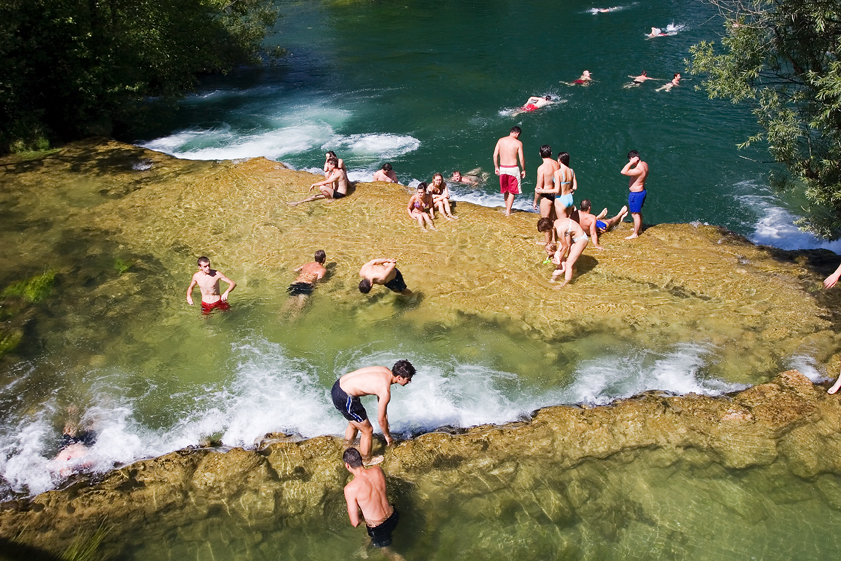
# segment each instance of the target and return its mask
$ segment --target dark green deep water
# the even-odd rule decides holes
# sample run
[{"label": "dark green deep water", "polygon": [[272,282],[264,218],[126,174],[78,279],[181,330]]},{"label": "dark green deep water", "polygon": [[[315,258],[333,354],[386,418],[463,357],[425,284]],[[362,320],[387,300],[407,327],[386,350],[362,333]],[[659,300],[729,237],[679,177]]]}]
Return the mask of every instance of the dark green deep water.
[{"label": "dark green deep water", "polygon": [[[429,179],[435,171],[491,172],[493,143],[514,125],[522,126],[528,175],[518,208],[528,209],[540,144],[570,152],[581,195],[613,210],[624,204],[628,184],[619,173],[629,149],[638,149],[652,169],[645,212],[646,223],[701,221],[723,225],[758,241],[786,248],[827,246],[791,226],[799,210],[797,195],[777,196],[767,187],[768,155],[759,149],[738,152],[734,146],[756,130],[745,108],[707,99],[691,76],[671,92],[655,92],[661,81],[623,88],[641,70],[662,80],[683,69],[690,44],[718,36],[722,28],[711,7],[695,0],[633,2],[611,13],[591,14],[592,2],[461,1],[280,1],[283,17],[272,40],[291,52],[277,67],[237,72],[202,84],[201,92],[183,101],[180,112],[127,140],[186,158],[220,159],[268,156],[300,169],[319,169],[325,150],[335,150],[347,163],[352,178],[365,181],[385,162],[391,162],[403,184]],[[11,251],[5,277],[12,281],[43,266],[31,256],[54,252],[54,266],[75,262],[75,282],[65,278],[48,310],[39,312],[18,360],[5,368],[0,396],[0,487],[5,497],[43,491],[60,483],[47,469],[66,404],[77,403],[98,424],[97,469],[171,451],[213,435],[230,445],[247,445],[267,431],[290,430],[309,436],[340,433],[344,423],[331,411],[325,394],[337,372],[406,357],[421,365],[424,375],[392,402],[393,428],[409,433],[441,426],[510,421],[537,407],[556,403],[601,402],[647,389],[719,393],[738,386],[704,375],[710,349],[702,344],[634,350],[595,336],[562,350],[563,363],[548,359],[545,345],[483,325],[471,325],[457,333],[423,333],[387,310],[375,311],[388,321],[372,322],[361,312],[344,316],[317,299],[294,331],[276,323],[281,298],[268,287],[256,289],[230,313],[201,320],[181,302],[189,274],[131,254],[96,236],[66,239],[61,206],[97,204],[82,185],[77,200],[1,200],[0,242]],[[646,453],[588,462],[566,473],[535,465],[544,485],[462,501],[431,495],[420,500],[407,491],[394,498],[405,514],[395,547],[408,559],[830,559],[838,552],[839,477],[828,474],[809,482],[792,475],[784,464],[745,470],[726,470],[709,457],[686,461]],[[333,510],[322,525],[303,532],[284,529],[258,534],[222,514],[212,515],[200,528],[154,529],[146,546],[124,552],[132,559],[362,559],[365,538]],[[477,189],[454,187],[455,198],[492,206],[501,205],[494,176]],[[73,299],[89,289],[98,285],[103,301],[125,305],[126,315],[109,315],[105,308],[74,309]],[[114,274],[115,258],[134,263],[131,275],[147,289],[128,296]],[[563,101],[533,114],[509,115],[532,94],[557,96]],[[562,517],[541,515],[542,493],[554,493],[569,507]],[[645,39],[644,32],[673,23],[684,28],[675,36]],[[587,88],[566,86],[587,68],[596,82]],[[793,363],[808,372],[808,360],[792,356]]]}]

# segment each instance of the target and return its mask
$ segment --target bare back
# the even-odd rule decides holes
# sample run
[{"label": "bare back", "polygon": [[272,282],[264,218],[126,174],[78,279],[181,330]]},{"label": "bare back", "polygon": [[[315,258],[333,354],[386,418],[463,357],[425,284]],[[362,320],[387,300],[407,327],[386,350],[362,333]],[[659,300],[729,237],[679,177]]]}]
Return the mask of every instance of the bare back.
[{"label": "bare back", "polygon": [[313,284],[323,278],[327,270],[323,265],[317,262],[311,262],[303,265],[298,269],[299,275],[295,282],[303,282]]},{"label": "bare back", "polygon": [[[510,135],[509,136],[498,139],[495,154],[498,155],[500,166],[518,166],[518,155],[522,155],[522,142]],[[522,156],[520,156],[520,160],[522,163]]]},{"label": "bare back", "polygon": [[391,370],[382,366],[368,366],[344,375],[340,379],[340,386],[343,391],[349,395],[357,397],[368,395],[376,395],[381,398],[384,396],[390,396],[390,388],[393,376]]},{"label": "bare back", "polygon": [[383,523],[393,512],[393,508],[388,501],[386,491],[386,481],[382,469],[378,466],[373,466],[366,469],[354,471],[355,478],[345,488],[344,492],[349,509],[353,508],[354,503],[361,510],[367,525],[373,527]]},{"label": "bare back", "polygon": [[552,158],[544,158],[544,163],[537,169],[537,179],[536,190],[543,190],[537,192],[552,193],[559,193],[559,190],[555,188],[554,177],[555,172],[560,168],[560,164]]}]

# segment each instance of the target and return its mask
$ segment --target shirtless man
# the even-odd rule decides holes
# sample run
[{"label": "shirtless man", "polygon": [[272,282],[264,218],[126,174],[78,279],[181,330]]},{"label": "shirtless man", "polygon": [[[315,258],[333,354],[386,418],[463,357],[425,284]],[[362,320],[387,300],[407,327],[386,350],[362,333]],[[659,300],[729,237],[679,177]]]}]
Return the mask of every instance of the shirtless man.
[{"label": "shirtless man", "polygon": [[[225,276],[222,272],[210,268],[210,261],[207,257],[203,256],[197,259],[197,264],[199,269],[193,276],[190,284],[187,290],[186,299],[189,305],[193,305],[192,291],[197,284],[201,291],[202,298],[201,305],[203,314],[208,314],[214,309],[218,309],[224,311],[229,309],[228,298],[230,292],[237,286],[236,282]],[[226,282],[228,286],[225,292],[220,295],[219,290],[219,280]]]},{"label": "shirtless man", "polygon": [[412,291],[408,289],[401,272],[396,268],[396,259],[385,259],[381,258],[371,260],[362,266],[359,273],[363,280],[359,284],[359,290],[364,294],[369,293],[373,284],[379,284],[384,286],[394,292],[404,295],[411,295]]},{"label": "shirtless man", "polygon": [[645,35],[647,36],[645,37],[652,38],[669,35],[667,33],[663,32],[661,28],[656,27],[652,27],[650,33]]},{"label": "shirtless man", "polygon": [[413,365],[408,360],[398,360],[391,369],[381,366],[364,367],[342,376],[334,383],[331,392],[333,404],[349,422],[345,435],[346,446],[351,446],[359,432],[361,432],[360,451],[366,463],[371,461],[373,429],[366,412],[360,401],[360,396],[376,395],[378,399],[378,410],[377,419],[388,447],[394,443],[389,430],[387,410],[391,395],[390,387],[394,384],[405,386],[410,383],[415,372]]},{"label": "shirtless man", "polygon": [[325,155],[325,163],[323,169],[326,178],[329,174],[327,162],[331,159],[336,159],[338,163],[337,166],[340,169],[347,171],[344,161],[336,155],[335,151],[328,151]]},{"label": "shirtless man", "polygon": [[545,97],[535,96],[530,97],[524,105],[518,110],[512,111],[512,116],[515,116],[525,112],[531,112],[543,107],[551,103],[552,99],[550,95],[546,95]]},{"label": "shirtless man", "polygon": [[656,89],[655,91],[671,91],[672,88],[679,85],[681,78],[681,73],[675,73],[672,80],[664,85]]},{"label": "shirtless man", "polygon": [[316,283],[324,277],[327,271],[324,265],[326,258],[326,253],[322,250],[317,250],[314,255],[314,261],[306,263],[294,269],[299,274],[295,281],[288,287],[287,292],[292,297],[292,303],[287,305],[295,310],[301,310],[306,302],[308,297],[313,292]]},{"label": "shirtless man", "polygon": [[479,177],[474,175],[462,175],[459,170],[455,170],[452,175],[449,181],[465,184],[474,185],[480,182]]},{"label": "shirtless man", "polygon": [[379,466],[365,467],[360,453],[354,448],[347,448],[342,456],[345,467],[355,478],[345,486],[344,491],[350,523],[356,528],[360,523],[359,512],[363,516],[368,534],[371,538],[373,546],[379,548],[388,548],[392,542],[392,533],[396,527],[399,520],[399,513],[387,499],[385,475]]},{"label": "shirtless man", "polygon": [[322,198],[331,200],[340,199],[346,196],[349,183],[346,170],[339,168],[338,160],[332,158],[327,161],[327,178],[323,181],[311,184],[310,191],[317,187],[320,189],[320,193],[297,202],[290,202],[289,205],[294,206],[307,202]]},{"label": "shirtless man", "polygon": [[648,165],[640,159],[639,153],[635,150],[631,150],[628,154],[628,162],[623,168],[620,173],[630,177],[629,184],[629,195],[628,204],[629,210],[632,215],[634,226],[632,234],[624,239],[633,239],[638,237],[642,231],[642,209],[647,193],[645,189],[645,184],[649,171]]},{"label": "shirtless man", "polygon": [[606,208],[597,216],[591,214],[591,202],[587,199],[583,199],[580,204],[580,208],[572,213],[572,219],[579,223],[579,224],[584,231],[589,233],[595,247],[600,250],[605,249],[598,243],[598,235],[610,230],[617,224],[622,221],[628,212],[627,206],[623,206],[619,214],[605,221],[601,220],[608,213]]},{"label": "shirtless man", "polygon": [[379,181],[391,183],[397,183],[398,181],[396,174],[392,169],[391,163],[385,163],[382,167],[382,169],[377,171],[374,175],[372,181]]},{"label": "shirtless man", "polygon": [[[522,142],[517,139],[521,133],[520,127],[514,126],[507,137],[500,138],[495,147],[493,155],[493,163],[496,175],[500,177],[500,188],[505,200],[505,216],[510,216],[515,194],[521,194],[520,183],[526,176]],[[522,171],[517,167],[518,157]]]},{"label": "shirtless man", "polygon": [[[533,209],[538,211],[538,204],[541,218],[550,218],[553,220],[554,203],[559,192],[559,188],[554,182],[554,174],[560,168],[560,164],[552,158],[552,150],[550,145],[542,145],[538,153],[544,162],[538,167],[535,192],[535,197],[533,203]],[[552,235],[551,231],[545,231],[545,244],[552,242]]]},{"label": "shirtless man", "polygon": [[570,85],[589,85],[592,81],[592,77],[590,71],[584,70],[581,76],[577,79],[572,82],[564,82],[565,84]]},{"label": "shirtless man", "polygon": [[[829,289],[835,286],[838,282],[841,277],[841,265],[839,265],[835,272],[826,278],[823,283],[825,288]],[[841,387],[841,373],[835,383],[826,391],[830,394],[835,394]]]},{"label": "shirtless man", "polygon": [[648,80],[657,80],[654,78],[648,77],[646,71],[642,71],[641,75],[635,76],[628,76],[632,78],[632,82],[629,86],[639,86],[644,82]]}]

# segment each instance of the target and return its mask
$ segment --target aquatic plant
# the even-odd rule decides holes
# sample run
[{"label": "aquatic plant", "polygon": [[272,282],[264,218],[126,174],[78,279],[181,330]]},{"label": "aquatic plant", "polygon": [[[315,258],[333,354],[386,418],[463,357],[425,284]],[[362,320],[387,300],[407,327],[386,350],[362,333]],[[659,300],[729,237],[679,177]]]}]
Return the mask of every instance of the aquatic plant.
[{"label": "aquatic plant", "polygon": [[37,303],[50,295],[55,281],[56,272],[52,270],[47,270],[43,274],[35,276],[25,280],[14,283],[5,288],[0,296],[6,297],[15,296],[21,297],[32,303]]},{"label": "aquatic plant", "polygon": [[70,546],[60,557],[65,561],[96,561],[104,558],[99,548],[103,540],[109,532],[110,528],[105,526],[103,522],[91,535],[85,534],[78,536]]},{"label": "aquatic plant", "polygon": [[114,262],[114,267],[120,276],[125,273],[133,266],[133,262],[129,261],[127,262],[120,258],[116,258]]}]

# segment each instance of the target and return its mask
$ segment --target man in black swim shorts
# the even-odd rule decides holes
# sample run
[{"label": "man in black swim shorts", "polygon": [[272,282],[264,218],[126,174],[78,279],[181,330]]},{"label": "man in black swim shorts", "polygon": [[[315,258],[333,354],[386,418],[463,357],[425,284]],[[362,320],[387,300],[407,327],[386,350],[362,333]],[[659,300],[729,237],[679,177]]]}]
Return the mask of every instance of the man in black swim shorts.
[{"label": "man in black swim shorts", "polygon": [[359,290],[364,294],[368,294],[374,284],[379,284],[384,286],[394,292],[404,295],[411,295],[412,291],[408,289],[401,273],[396,267],[396,259],[380,259],[369,260],[360,270],[360,275],[362,279],[359,284]]},{"label": "man in black swim shorts", "polygon": [[344,491],[349,517],[352,525],[356,527],[360,524],[359,512],[361,511],[366,525],[367,533],[371,537],[373,546],[379,548],[386,548],[392,544],[392,533],[395,529],[399,520],[399,512],[387,501],[385,476],[381,468],[377,466],[365,468],[360,454],[355,448],[348,448],[343,455],[343,460],[345,467],[354,477],[352,481],[345,486]]},{"label": "man in black swim shorts", "polygon": [[296,313],[300,311],[306,303],[308,296],[312,294],[316,283],[324,277],[327,271],[324,265],[326,258],[326,253],[322,250],[315,251],[314,262],[308,262],[294,269],[299,274],[295,281],[287,289],[288,294],[291,296],[290,301],[285,307]]}]

